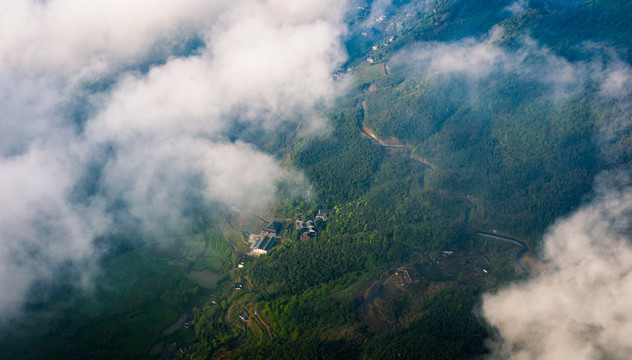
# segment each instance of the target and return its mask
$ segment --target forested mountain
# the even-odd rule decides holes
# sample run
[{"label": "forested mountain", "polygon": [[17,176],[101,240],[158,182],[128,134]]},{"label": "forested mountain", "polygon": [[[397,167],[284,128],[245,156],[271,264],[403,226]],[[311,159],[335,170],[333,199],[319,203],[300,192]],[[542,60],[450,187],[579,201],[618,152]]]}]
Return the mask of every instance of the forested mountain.
[{"label": "forested mountain", "polygon": [[[533,251],[521,262],[520,246],[539,250],[543,236],[555,221],[577,209],[589,196],[599,173],[627,166],[632,159],[632,1],[578,1],[434,0],[430,1],[357,1],[348,13],[345,47],[350,57],[331,77],[346,84],[345,92],[327,110],[327,133],[317,134],[286,124],[248,134],[255,147],[276,154],[286,169],[297,169],[309,186],[297,189],[289,182],[278,184],[271,208],[248,210],[229,206],[195,225],[194,234],[179,237],[174,246],[158,242],[145,248],[119,249],[104,261],[111,277],[127,282],[125,292],[112,285],[98,291],[100,312],[92,317],[64,308],[65,316],[33,342],[38,350],[22,348],[17,352],[24,358],[39,358],[46,352],[52,358],[304,359],[484,359],[503,336],[480,316],[482,294],[537,275],[545,266]],[[247,238],[276,222],[284,228],[276,231],[278,245],[254,257]],[[211,286],[202,287],[196,276],[207,270],[219,274]],[[314,236],[307,237],[296,221],[313,220]],[[129,335],[149,323],[142,336]],[[259,176],[246,170],[240,176]],[[318,219],[319,209],[329,216]],[[138,276],[126,278],[127,269]],[[241,134],[237,124],[232,132]]]},{"label": "forested mountain", "polygon": [[[485,2],[485,12],[467,11],[468,20],[451,21],[460,8],[469,6],[457,3],[437,11],[443,21],[426,26],[418,25],[401,39],[401,46],[396,39],[392,47],[409,46],[408,50],[393,53],[388,47],[379,54],[390,69],[389,76],[373,80],[376,89],[366,96],[366,115],[364,124],[382,138],[395,137],[413,148],[415,152],[436,166],[438,170],[426,175],[426,186],[472,196],[481,200],[479,210],[495,221],[488,225],[518,234],[537,237],[555,219],[575,208],[589,189],[596,172],[628,161],[627,146],[613,143],[605,152],[602,137],[612,118],[612,105],[626,107],[604,90],[619,66],[626,66],[630,48],[621,35],[630,31],[624,20],[629,12],[630,2],[607,3],[589,2],[570,7],[560,7],[550,3],[534,3],[522,12],[494,23],[487,16],[491,2]],[[596,16],[608,24],[593,32],[587,22],[596,22]],[[470,29],[473,24],[486,24],[484,31]]]}]

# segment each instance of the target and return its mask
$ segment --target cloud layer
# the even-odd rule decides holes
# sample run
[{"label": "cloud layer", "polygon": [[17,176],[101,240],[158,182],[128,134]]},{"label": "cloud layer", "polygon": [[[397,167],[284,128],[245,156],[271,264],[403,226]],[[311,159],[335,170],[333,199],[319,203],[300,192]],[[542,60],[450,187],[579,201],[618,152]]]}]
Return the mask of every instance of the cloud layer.
[{"label": "cloud layer", "polygon": [[[264,204],[271,199],[276,181],[300,177],[279,167],[279,161],[230,133],[236,126],[250,133],[266,133],[285,123],[313,130],[323,125],[318,109],[331,103],[342,86],[329,77],[345,58],[340,39],[345,30],[343,23],[344,5],[339,2],[310,0],[297,3],[279,0],[201,1],[99,1],[88,4],[77,0],[24,1],[2,2],[0,10],[0,107],[6,109],[0,117],[0,193],[4,200],[0,218],[0,320],[17,313],[33,281],[54,279],[60,267],[73,267],[90,277],[90,264],[98,256],[92,240],[116,227],[122,211],[140,223],[144,232],[156,234],[177,229],[187,222],[186,213],[192,199],[206,204],[225,203],[243,206]],[[193,52],[178,56],[179,43],[198,37],[203,45]],[[149,71],[139,71],[143,66],[149,64]]]}]

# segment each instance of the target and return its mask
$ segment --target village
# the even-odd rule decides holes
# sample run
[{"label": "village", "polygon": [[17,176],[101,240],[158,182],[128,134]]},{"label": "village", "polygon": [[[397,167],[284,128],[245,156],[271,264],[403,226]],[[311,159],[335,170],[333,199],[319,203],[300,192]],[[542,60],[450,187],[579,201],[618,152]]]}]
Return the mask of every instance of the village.
[{"label": "village", "polygon": [[[256,257],[266,254],[275,247],[289,241],[305,241],[318,237],[319,229],[324,229],[329,218],[330,210],[320,209],[312,216],[296,215],[295,219],[267,219],[254,214],[231,207],[224,212],[224,224],[222,232],[225,241],[230,244],[241,257],[233,264],[237,267],[232,270],[233,292],[252,291],[248,280],[241,271],[252,257]],[[265,320],[261,317],[256,309],[243,309],[239,312],[227,311],[235,314],[247,326],[252,318],[261,324],[265,324]],[[218,305],[223,298],[211,296],[204,302],[213,305]]]},{"label": "village", "polygon": [[[251,251],[248,255],[258,256],[266,253],[276,246],[282,243],[283,233],[285,229],[288,236],[291,232],[285,228],[284,222],[272,221],[266,223],[262,228],[260,232],[256,234],[248,234],[248,241]],[[329,215],[329,211],[320,209],[314,217],[297,217],[294,221],[294,230],[298,235],[298,239],[305,240],[318,237],[318,233],[316,224],[319,222],[325,223],[328,219]]]}]

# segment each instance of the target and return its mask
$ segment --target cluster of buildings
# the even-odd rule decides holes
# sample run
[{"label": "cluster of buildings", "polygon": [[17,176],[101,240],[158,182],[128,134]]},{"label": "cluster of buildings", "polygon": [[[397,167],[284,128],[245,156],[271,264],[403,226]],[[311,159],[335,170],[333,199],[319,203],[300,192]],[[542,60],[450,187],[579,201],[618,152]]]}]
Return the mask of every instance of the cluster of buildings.
[{"label": "cluster of buildings", "polygon": [[276,222],[271,222],[264,227],[261,233],[257,235],[251,234],[249,238],[249,242],[251,246],[253,253],[258,255],[267,253],[271,249],[280,243],[280,233],[283,227],[283,224]]},{"label": "cluster of buildings", "polygon": [[305,240],[316,237],[317,235],[315,227],[314,221],[309,219],[303,220],[300,218],[295,221],[295,229],[300,232],[300,240]]},{"label": "cluster of buildings", "polygon": [[324,222],[328,220],[329,212],[326,210],[319,210],[317,214],[314,219],[308,219],[304,220],[300,218],[295,221],[295,229],[299,232],[301,240],[305,240],[317,237],[317,232],[315,228],[315,221],[319,220]]},{"label": "cluster of buildings", "polygon": [[[262,230],[260,234],[251,234],[248,241],[254,255],[259,255],[267,253],[271,249],[281,243],[281,232],[284,226],[282,223],[276,222],[269,222]],[[300,218],[295,221],[295,229],[299,232],[301,240],[305,240],[317,237],[317,232],[315,224],[318,221],[327,221],[329,216],[329,211],[325,210],[319,210],[313,219],[309,218],[304,220]],[[243,267],[243,264],[239,263],[237,267]]]}]

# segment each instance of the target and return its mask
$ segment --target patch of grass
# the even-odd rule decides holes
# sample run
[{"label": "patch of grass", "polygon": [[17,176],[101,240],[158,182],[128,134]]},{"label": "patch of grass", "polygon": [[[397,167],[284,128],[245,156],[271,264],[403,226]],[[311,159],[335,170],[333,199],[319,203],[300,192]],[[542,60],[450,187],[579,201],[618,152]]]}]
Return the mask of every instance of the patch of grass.
[{"label": "patch of grass", "polygon": [[129,295],[125,297],[113,308],[80,331],[77,339],[79,344],[83,344],[86,348],[78,347],[77,354],[94,352],[110,356],[115,352],[123,356],[136,356],[143,355],[150,345],[160,336],[162,331],[175,321],[186,306],[198,292],[198,286],[187,279],[185,274],[178,271],[173,271],[163,274],[156,274],[143,278]]}]

